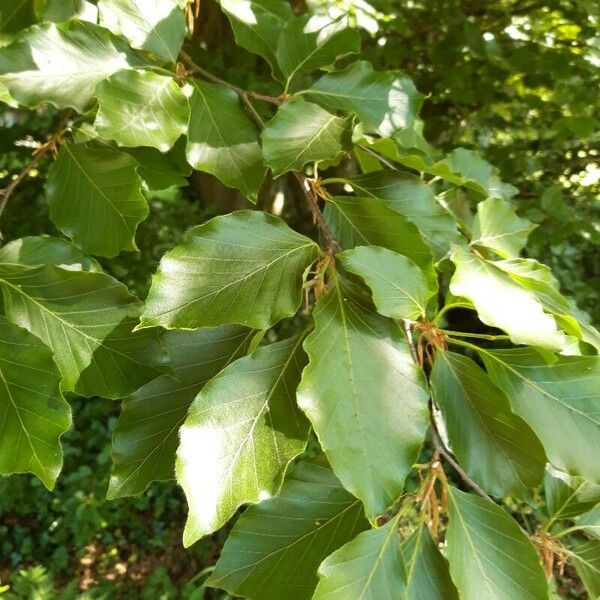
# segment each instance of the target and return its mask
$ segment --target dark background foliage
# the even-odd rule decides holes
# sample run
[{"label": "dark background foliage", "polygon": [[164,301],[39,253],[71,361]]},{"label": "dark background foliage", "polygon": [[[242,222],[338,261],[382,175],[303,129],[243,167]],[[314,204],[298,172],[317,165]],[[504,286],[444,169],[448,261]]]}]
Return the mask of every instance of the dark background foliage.
[{"label": "dark background foliage", "polygon": [[[422,112],[427,140],[444,151],[460,146],[475,149],[501,170],[502,178],[520,189],[516,199],[518,212],[540,226],[531,236],[528,253],[551,266],[565,290],[599,323],[600,168],[598,70],[600,63],[599,10],[594,2],[559,0],[500,0],[493,2],[442,0],[383,1],[293,2],[295,11],[352,10],[363,35],[363,57],[379,68],[404,70],[427,97]],[[141,497],[104,501],[110,473],[110,439],[119,407],[109,400],[72,398],[75,428],[64,437],[65,468],[52,494],[31,475],[0,480],[0,581],[11,586],[3,591],[9,598],[226,598],[222,593],[202,590],[201,583],[217,556],[224,537],[216,535],[184,551],[180,541],[186,510],[182,492],[174,483],[152,485]],[[140,250],[102,261],[105,269],[143,297],[161,255],[178,241],[185,229],[208,218],[246,205],[241,197],[206,174],[193,173],[186,188],[150,195],[151,217],[140,226],[137,239]],[[227,80],[259,92],[271,92],[268,67],[261,59],[236,48],[229,25],[215,2],[203,1],[188,47],[202,56],[204,66]],[[56,120],[56,112],[50,108],[25,113],[0,104],[0,183],[19,171],[29,159],[32,141],[41,139]],[[0,227],[5,239],[52,232],[42,183],[51,159],[47,158],[29,175],[3,215]],[[298,231],[311,232],[311,220],[302,203],[286,203],[286,218]],[[561,593],[563,598],[582,598],[579,584],[566,572]],[[258,204],[268,207],[278,189],[267,183]]]}]

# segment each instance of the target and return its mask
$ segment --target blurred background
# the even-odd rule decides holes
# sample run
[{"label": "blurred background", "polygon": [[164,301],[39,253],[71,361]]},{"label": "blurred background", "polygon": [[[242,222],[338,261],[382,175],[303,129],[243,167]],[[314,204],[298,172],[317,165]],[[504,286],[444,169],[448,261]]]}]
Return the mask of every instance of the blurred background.
[{"label": "blurred background", "polygon": [[[600,324],[600,70],[600,6],[596,0],[498,0],[494,2],[463,0],[310,0],[292,2],[295,12],[349,13],[364,37],[362,57],[379,69],[399,69],[409,75],[426,98],[422,113],[427,141],[445,152],[459,146],[475,149],[500,170],[501,178],[520,189],[515,199],[518,213],[539,225],[530,238],[528,254],[550,265],[566,291]],[[223,599],[230,596],[201,588],[227,534],[217,534],[184,551],[180,542],[187,509],[182,492],[174,483],[153,484],[141,497],[105,501],[110,471],[111,436],[119,411],[118,403],[109,400],[72,398],[75,428],[64,436],[65,466],[54,492],[49,493],[35,477],[24,475],[0,479],[0,598],[41,600],[58,598]],[[207,174],[193,173],[184,187],[147,193],[152,212],[136,236],[140,251],[102,261],[104,268],[144,298],[160,256],[178,242],[184,230],[217,214],[246,206],[246,201]],[[259,92],[279,94],[265,61],[236,47],[230,27],[214,0],[203,0],[187,45],[203,67],[231,82]],[[0,103],[0,188],[28,162],[33,147],[49,132],[58,115],[52,107],[24,112]],[[18,189],[0,223],[4,240],[43,233],[60,235],[49,220],[43,182],[51,159],[46,158]],[[314,232],[303,202],[294,202],[295,188],[285,191],[284,216],[297,231]],[[41,0],[37,10],[50,19],[59,20],[65,5],[83,4],[85,0]],[[564,598],[585,598],[580,586],[567,571],[560,596]],[[269,210],[283,183],[267,182],[258,205]],[[0,44],[9,42],[10,36],[0,36]]]}]

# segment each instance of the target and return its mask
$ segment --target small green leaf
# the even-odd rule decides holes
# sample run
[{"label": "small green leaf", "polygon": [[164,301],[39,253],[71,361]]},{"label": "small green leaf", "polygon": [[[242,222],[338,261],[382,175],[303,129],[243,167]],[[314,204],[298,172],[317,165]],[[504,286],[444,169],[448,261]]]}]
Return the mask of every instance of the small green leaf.
[{"label": "small green leaf", "polygon": [[306,359],[301,346],[303,336],[296,337],[259,348],[253,353],[232,363],[202,389],[191,405],[186,421],[180,430],[180,444],[177,453],[177,479],[185,492],[189,510],[183,538],[186,547],[223,526],[241,504],[258,502],[277,494],[290,461],[303,451],[307,443],[309,423],[297,407],[295,394]]},{"label": "small green leaf", "polygon": [[141,180],[136,171],[137,162],[129,155],[98,144],[66,144],[61,146],[58,156],[48,175],[47,190],[51,218],[56,225],[87,252],[104,256],[114,256],[123,250],[137,250],[134,238],[137,225],[147,217],[149,209],[141,191]]},{"label": "small green leaf", "polygon": [[188,182],[186,178],[191,175],[192,169],[185,158],[185,147],[186,141],[182,136],[171,150],[164,154],[154,148],[145,147],[131,148],[127,149],[127,153],[131,155],[138,163],[137,171],[145,184],[150,191],[164,190],[173,187],[181,187],[186,186]]},{"label": "small green leaf", "polygon": [[214,571],[204,585],[225,589],[233,595],[241,595],[251,600],[310,600],[317,584],[317,570],[321,562],[330,554],[369,527],[360,502],[346,491],[329,469],[303,461],[297,465],[285,482],[278,496],[251,507],[237,521],[224,546]]},{"label": "small green leaf", "polygon": [[381,527],[363,532],[328,557],[321,564],[318,572],[320,580],[312,600],[346,600],[353,598],[364,600],[400,600],[405,598],[404,594],[405,576],[398,529],[398,519],[394,518]]},{"label": "small green leaf", "polygon": [[163,257],[153,280],[140,327],[192,328],[235,323],[258,329],[267,329],[282,318],[292,316],[300,307],[302,286],[307,269],[317,256],[319,247],[307,238],[293,231],[280,219],[258,211],[239,211],[215,218],[204,224],[191,229],[186,235],[182,243]]},{"label": "small green leaf", "polygon": [[544,474],[546,459],[543,447],[530,427],[519,417],[511,412],[509,400],[501,390],[497,388],[486,373],[471,358],[450,352],[437,352],[431,376],[433,395],[442,412],[452,450],[466,472],[484,489],[494,496],[503,497],[509,495],[526,500],[531,498],[531,489],[541,484]]},{"label": "small green leaf", "polygon": [[262,133],[262,139],[265,161],[272,170],[275,178],[288,171],[299,171],[309,162],[336,159],[350,149],[350,119],[336,116],[316,105],[299,98],[283,104],[279,107],[276,114],[269,122]]},{"label": "small green leaf", "polygon": [[80,21],[59,24],[47,23],[32,27],[10,46],[0,49],[0,83],[4,84],[13,98],[25,106],[34,107],[43,102],[48,102],[60,108],[71,107],[81,112],[87,107],[98,83],[118,70],[141,65],[141,61],[133,55],[126,43],[115,37],[108,31],[95,25]]},{"label": "small green leaf", "polygon": [[356,114],[362,123],[364,133],[375,133],[388,138],[401,129],[411,128],[423,102],[423,96],[419,94],[412,80],[399,72],[391,71],[375,71],[368,61],[358,61],[343,71],[324,75],[308,90],[302,93],[329,110],[341,110]]},{"label": "small green leaf", "polygon": [[42,20],[58,23],[69,21],[73,19],[77,19],[95,24],[98,20],[98,9],[96,5],[87,0],[45,0],[41,16]]},{"label": "small green leaf", "polygon": [[492,262],[484,260],[472,253],[460,248],[455,248],[451,258],[457,268],[450,283],[450,291],[456,296],[467,298],[474,304],[482,323],[505,330],[515,344],[527,344],[536,345],[552,350],[561,350],[565,344],[565,335],[559,331],[554,317],[546,313],[542,304],[533,292],[513,281]]},{"label": "small green leaf", "polygon": [[29,266],[40,266],[46,264],[53,264],[68,270],[96,271],[101,272],[101,267],[95,260],[85,254],[76,246],[67,240],[46,236],[30,236],[11,241],[0,249],[0,263],[11,263]]},{"label": "small green leaf", "polygon": [[101,24],[116,34],[121,35],[128,39],[132,47],[146,50],[172,62],[176,61],[185,36],[186,30],[184,15],[176,0],[100,0],[98,4]]},{"label": "small green leaf", "polygon": [[48,489],[52,489],[62,464],[62,455],[59,438],[71,425],[70,407],[60,393],[60,373],[53,359],[52,351],[31,333],[7,321],[4,317],[0,316],[0,474],[31,472],[38,476]]},{"label": "small green leaf", "polygon": [[448,490],[449,522],[447,532],[447,554],[450,565],[450,573],[462,600],[545,600],[549,598],[544,572],[535,549],[525,534],[514,520],[498,506],[482,498],[468,494],[450,486]]},{"label": "small green leaf", "polygon": [[433,251],[436,260],[440,260],[446,256],[453,245],[462,242],[462,237],[458,230],[456,222],[452,215],[438,204],[430,187],[421,179],[407,173],[389,170],[382,170],[349,178],[348,182],[358,195],[375,197],[384,201],[387,206],[405,216],[418,227],[424,239]]},{"label": "small green leaf", "polygon": [[116,73],[98,85],[96,91],[99,106],[94,126],[103,138],[113,140],[121,146],[146,146],[153,147],[162,152],[169,151],[181,134],[186,133],[189,114],[188,102],[182,91],[172,78],[145,71],[124,70]]},{"label": "small green leaf", "polygon": [[196,80],[193,84],[193,93],[190,99],[190,116],[188,136],[187,157],[188,161],[195,169],[211,173],[220,179],[225,185],[238,189],[251,200],[255,201],[266,171],[259,142],[258,130],[245,111],[241,107],[236,93],[222,86]]},{"label": "small green leaf", "polygon": [[315,329],[307,338],[304,345],[310,359],[298,391],[299,404],[309,417],[334,470],[346,488],[362,500],[369,518],[381,515],[400,496],[407,475],[416,459],[425,435],[428,420],[427,413],[428,396],[422,371],[414,363],[400,328],[390,320],[380,316],[351,290],[338,283],[317,304],[314,312]]},{"label": "small green leaf", "polygon": [[[595,483],[600,483],[600,464],[595,455],[594,449],[600,441],[600,356],[557,356],[552,364],[547,364],[540,354],[531,348],[516,348],[508,350],[481,350],[481,354],[492,380],[506,392],[511,401],[513,410],[523,418],[535,431],[543,444],[550,463],[558,469],[574,475],[580,475]],[[557,436],[557,426],[561,428]]]},{"label": "small green leaf", "polygon": [[108,498],[113,498],[142,493],[151,481],[174,479],[175,455],[179,441],[178,432],[185,419],[193,399],[208,380],[215,376],[232,361],[244,354],[253,335],[253,330],[237,326],[223,326],[218,328],[189,331],[169,331],[161,338],[167,352],[172,373],[162,375],[137,390],[123,400],[120,417],[113,435],[113,473],[109,483]]},{"label": "small green leaf", "polygon": [[408,258],[393,251],[375,246],[359,246],[351,250],[346,251],[336,256],[345,269],[363,278],[365,282],[372,290],[374,303],[379,313],[390,318],[415,320],[425,316],[428,301],[436,293],[437,289],[431,289],[423,272],[415,263]]},{"label": "small green leaf", "polygon": [[581,476],[573,476],[548,466],[545,474],[544,485],[544,494],[546,501],[546,509],[551,520],[566,519],[571,519],[584,513],[600,503],[600,485],[593,483]]},{"label": "small green leaf", "polygon": [[600,540],[600,506],[597,506],[590,511],[582,516],[578,521],[576,525],[577,528],[585,533],[589,536]]},{"label": "small green leaf", "polygon": [[577,572],[585,586],[590,598],[597,599],[600,595],[600,541],[596,539],[582,543],[577,541],[567,550],[567,554],[575,567]]},{"label": "small green leaf", "polygon": [[448,563],[438,548],[425,524],[420,524],[401,546],[401,550],[404,561],[406,574],[405,593],[403,600],[458,600],[458,594],[449,574]]},{"label": "small green leaf", "polygon": [[284,76],[287,92],[300,75],[308,74],[318,69],[332,66],[339,57],[358,52],[360,48],[360,36],[357,30],[349,28],[345,22],[329,22],[324,25],[321,19],[305,16],[290,21],[285,25],[280,35],[276,51],[277,62]]},{"label": "small green leaf", "polygon": [[96,395],[111,398],[121,398],[163,373],[166,360],[155,330],[131,333],[141,309],[141,303],[129,293],[126,287],[104,273],[99,273],[65,270],[55,266],[27,267],[20,265],[0,264],[0,287],[3,293],[5,314],[10,321],[28,330],[39,338],[54,351],[54,358],[63,377],[62,390],[75,392],[88,397]]},{"label": "small green leaf", "polygon": [[472,233],[471,245],[484,246],[493,250],[503,258],[516,258],[525,245],[529,235],[536,226],[526,219],[518,217],[514,207],[508,202],[500,198],[491,198],[481,202],[477,206],[477,214],[475,218]]}]

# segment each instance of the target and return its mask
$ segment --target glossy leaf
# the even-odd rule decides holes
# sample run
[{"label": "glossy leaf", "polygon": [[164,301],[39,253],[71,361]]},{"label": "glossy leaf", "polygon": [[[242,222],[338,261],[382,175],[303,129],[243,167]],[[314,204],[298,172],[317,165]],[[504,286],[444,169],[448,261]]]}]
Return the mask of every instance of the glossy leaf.
[{"label": "glossy leaf", "polygon": [[337,283],[329,293],[318,301],[314,312],[315,329],[306,340],[304,346],[311,360],[304,371],[298,394],[299,405],[307,414],[334,470],[346,488],[363,501],[367,514],[372,517],[382,514],[402,493],[405,478],[416,459],[427,428],[427,405],[428,397],[422,372],[414,363],[399,326],[376,313],[350,290]]},{"label": "glossy leaf", "polygon": [[316,70],[333,65],[338,57],[358,52],[360,48],[360,36],[357,30],[348,28],[342,23],[328,23],[324,25],[320,19],[306,16],[289,21],[284,27],[279,38],[276,53],[277,62],[283,74],[287,91],[299,76],[310,73]]},{"label": "glossy leaf", "polygon": [[404,560],[406,575],[404,600],[458,600],[458,595],[454,584],[451,580],[447,561],[441,553],[427,528],[425,524],[420,524],[401,546],[401,550]]},{"label": "glossy leaf", "polygon": [[100,265],[93,259],[85,254],[75,245],[64,239],[47,236],[30,236],[11,241],[0,248],[0,263],[11,263],[32,266],[40,266],[46,264],[53,264],[68,270],[101,271]]},{"label": "glossy leaf", "polygon": [[454,454],[463,468],[481,487],[494,496],[503,497],[508,495],[523,499],[529,499],[533,488],[541,484],[544,474],[546,459],[542,445],[528,424],[512,412],[508,398],[491,380],[487,374],[470,358],[451,352],[437,352],[431,376],[431,382],[434,398],[442,412],[449,441]]},{"label": "glossy leaf", "polygon": [[113,435],[113,458],[114,468],[109,484],[108,497],[114,498],[143,492],[151,481],[173,479],[175,475],[175,455],[179,441],[178,432],[185,419],[192,401],[204,384],[234,360],[245,353],[254,331],[238,326],[223,326],[218,328],[189,331],[168,331],[162,340],[168,354],[171,373],[162,375],[140,388],[123,400],[120,417]]},{"label": "glossy leaf", "polygon": [[190,116],[188,136],[187,155],[188,161],[195,169],[213,174],[226,185],[238,189],[251,200],[255,201],[266,171],[258,138],[258,129],[240,105],[236,92],[222,86],[195,80],[193,84],[193,91],[190,101]]},{"label": "glossy leaf", "polygon": [[162,58],[175,62],[181,48],[186,32],[184,14],[176,0],[100,0],[98,4],[101,24],[115,33],[128,39],[132,47],[146,50],[153,53]]},{"label": "glossy leaf", "polygon": [[531,222],[516,215],[515,208],[508,202],[499,198],[491,198],[481,202],[477,206],[477,214],[474,221],[471,244],[480,246],[484,246],[493,250],[503,258],[511,258],[518,257],[520,252],[526,244],[528,236],[535,227]]},{"label": "glossy leaf", "polygon": [[335,159],[350,148],[350,119],[335,116],[317,105],[298,98],[279,106],[276,114],[262,131],[262,141],[266,164],[271,168],[275,177],[279,176],[288,171],[299,171],[309,162]]},{"label": "glossy leaf", "polygon": [[374,304],[380,314],[395,319],[407,319],[414,320],[425,316],[427,304],[430,298],[437,290],[431,289],[422,270],[418,267],[407,257],[387,249],[374,246],[360,246],[337,255],[337,258],[345,269],[361,277],[372,291]]},{"label": "glossy leaf", "polygon": [[114,256],[124,250],[137,250],[134,238],[137,225],[146,218],[149,209],[140,189],[141,180],[136,171],[137,162],[129,155],[101,145],[67,144],[61,146],[57,160],[52,167],[48,176],[47,191],[51,218],[56,225],[87,252],[104,256]]},{"label": "glossy leaf", "polygon": [[129,293],[127,288],[106,274],[65,270],[52,265],[37,267],[5,264],[0,266],[0,287],[3,291],[5,314],[10,321],[29,330],[54,351],[54,358],[63,377],[62,390],[75,392],[85,396],[97,395],[112,398],[121,398],[164,372],[165,356],[155,331],[131,332],[141,308],[140,302]]},{"label": "glossy leaf", "polygon": [[365,133],[375,133],[387,138],[403,128],[411,127],[422,103],[423,96],[418,93],[412,80],[399,72],[389,71],[375,71],[368,61],[359,61],[342,71],[323,75],[305,94],[310,98],[330,110],[341,110],[356,114],[362,123]]},{"label": "glossy leaf", "polygon": [[62,464],[62,454],[59,438],[71,426],[70,408],[60,392],[60,373],[53,359],[52,351],[31,333],[11,323],[0,315],[0,474],[31,472],[38,476],[48,489],[52,489]]},{"label": "glossy leaf", "polygon": [[535,549],[525,534],[511,517],[498,506],[482,498],[449,487],[448,502],[449,520],[447,532],[447,554],[450,565],[450,573],[462,600],[480,600],[484,598],[491,600],[547,600],[548,594],[544,573]]},{"label": "glossy leaf", "polygon": [[169,151],[181,134],[186,133],[189,114],[188,102],[182,90],[172,78],[149,72],[129,70],[118,72],[98,85],[96,92],[99,105],[94,126],[103,138],[113,140],[122,146],[146,146],[153,147],[162,152]]},{"label": "glossy leaf", "polygon": [[538,435],[543,444],[550,463],[558,469],[574,475],[580,475],[600,484],[600,466],[592,450],[600,439],[600,356],[556,356],[554,362],[548,364],[537,351],[529,348],[517,348],[509,350],[484,350],[481,354],[491,377],[509,396],[514,411],[526,420]]},{"label": "glossy leaf", "polygon": [[387,206],[405,216],[418,227],[421,234],[433,252],[435,259],[439,260],[446,256],[453,245],[462,241],[456,222],[452,215],[437,202],[431,189],[424,181],[410,174],[389,170],[381,170],[349,178],[348,182],[357,194],[382,199]]},{"label": "glossy leaf", "polygon": [[293,315],[300,307],[302,286],[306,271],[317,256],[318,249],[315,243],[290,229],[283,221],[261,212],[238,211],[226,216],[218,217],[189,231],[181,244],[164,256],[155,275],[141,321],[141,327],[161,326],[169,328],[190,328],[236,323],[259,329],[268,328],[281,319]]},{"label": "glossy leaf", "polygon": [[202,389],[191,405],[188,415],[180,431],[180,443],[177,455],[177,478],[186,495],[189,512],[184,534],[184,545],[188,546],[204,536],[222,527],[242,504],[258,502],[277,494],[290,461],[303,451],[307,443],[309,423],[297,407],[295,394],[306,359],[301,346],[303,336],[296,337],[259,348],[249,356],[236,360]]},{"label": "glossy leaf", "polygon": [[350,598],[365,600],[400,600],[405,598],[404,593],[405,574],[398,529],[398,519],[394,518],[381,527],[363,532],[328,557],[320,566],[318,571],[320,580],[312,600],[346,600]]},{"label": "glossy leaf", "polygon": [[329,469],[314,464],[302,462],[295,467],[278,495],[246,510],[232,529],[213,573],[206,582],[208,586],[222,588],[234,595],[242,595],[250,600],[289,600],[291,590],[295,600],[310,600],[317,584],[317,568],[326,557],[369,527],[363,513],[361,503],[343,488]]},{"label": "glossy leaf", "polygon": [[104,29],[83,21],[73,21],[58,25],[47,23],[32,27],[10,46],[0,49],[0,83],[5,85],[14,99],[25,106],[34,107],[43,102],[48,102],[60,108],[71,107],[82,112],[88,105],[97,84],[120,69],[125,69],[142,64],[140,59],[136,58],[126,44]]},{"label": "glossy leaf", "polygon": [[549,515],[553,520],[562,519],[571,519],[584,513],[600,503],[600,485],[593,483],[581,476],[573,476],[548,466],[544,481],[544,491],[546,502],[546,509]]},{"label": "glossy leaf", "polygon": [[488,325],[504,329],[515,344],[529,344],[560,351],[565,345],[565,336],[558,329],[555,319],[544,311],[542,303],[531,290],[517,284],[491,262],[482,259],[474,254],[457,247],[451,256],[456,268],[450,284],[452,294],[469,299],[474,305],[482,322]]}]

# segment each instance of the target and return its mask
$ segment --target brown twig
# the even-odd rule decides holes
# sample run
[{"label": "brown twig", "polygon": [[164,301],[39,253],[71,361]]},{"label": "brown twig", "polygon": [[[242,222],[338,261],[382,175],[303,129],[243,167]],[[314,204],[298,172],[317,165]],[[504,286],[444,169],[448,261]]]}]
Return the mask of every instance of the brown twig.
[{"label": "brown twig", "polygon": [[[29,162],[11,182],[8,186],[0,190],[0,216],[1,216],[9,200],[16,189],[32,170],[49,151],[54,151],[57,143],[64,133],[68,120],[73,112],[69,108],[63,115],[55,132],[48,137],[48,140],[35,149]],[[0,232],[0,241],[3,235]]]}]

